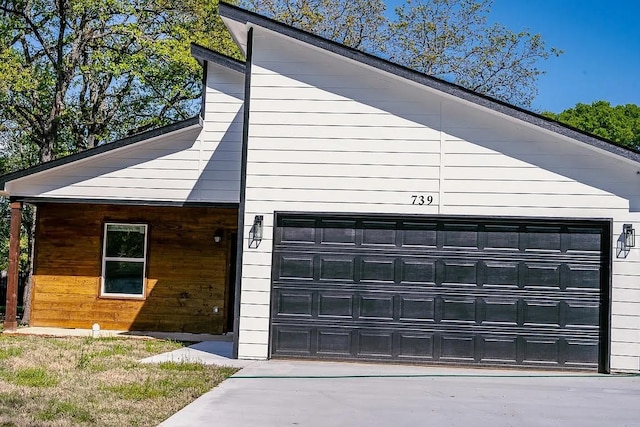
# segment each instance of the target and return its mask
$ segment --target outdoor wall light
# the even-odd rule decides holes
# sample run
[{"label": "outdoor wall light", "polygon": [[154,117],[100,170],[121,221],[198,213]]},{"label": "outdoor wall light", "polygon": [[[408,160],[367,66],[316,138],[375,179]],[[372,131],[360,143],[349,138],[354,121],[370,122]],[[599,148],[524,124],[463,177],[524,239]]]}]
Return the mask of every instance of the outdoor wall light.
[{"label": "outdoor wall light", "polygon": [[263,235],[263,215],[256,215],[252,226],[249,232],[249,247],[251,248],[255,247],[256,248],[258,247],[262,239]]},{"label": "outdoor wall light", "polygon": [[222,239],[223,235],[223,230],[219,229],[217,229],[214,234],[214,242],[216,243],[220,243]]},{"label": "outdoor wall light", "polygon": [[618,239],[617,243],[616,254],[617,258],[626,258],[630,252],[630,248],[635,246],[635,230],[631,224],[624,224],[622,232]]},{"label": "outdoor wall light", "polygon": [[635,231],[632,225],[633,224],[624,224],[623,227],[623,233],[626,247],[635,247]]}]

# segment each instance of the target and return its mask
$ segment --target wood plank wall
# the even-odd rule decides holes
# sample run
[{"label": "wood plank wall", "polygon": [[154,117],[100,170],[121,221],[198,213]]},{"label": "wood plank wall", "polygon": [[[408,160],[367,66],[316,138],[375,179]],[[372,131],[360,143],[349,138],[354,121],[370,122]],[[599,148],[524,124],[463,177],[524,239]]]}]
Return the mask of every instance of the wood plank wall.
[{"label": "wood plank wall", "polygon": [[[230,251],[230,235],[237,230],[237,209],[195,208],[69,204],[43,204],[38,207],[38,215],[31,325],[73,328],[91,328],[92,324],[99,323],[102,329],[123,330],[210,333],[217,334],[225,332],[227,309],[225,302],[228,296],[228,267]],[[147,223],[148,227],[147,278],[145,299],[100,298],[102,244],[104,221]],[[217,229],[224,230],[224,239],[219,243],[214,243],[214,235]],[[219,306],[219,314],[214,313],[213,306]]]}]

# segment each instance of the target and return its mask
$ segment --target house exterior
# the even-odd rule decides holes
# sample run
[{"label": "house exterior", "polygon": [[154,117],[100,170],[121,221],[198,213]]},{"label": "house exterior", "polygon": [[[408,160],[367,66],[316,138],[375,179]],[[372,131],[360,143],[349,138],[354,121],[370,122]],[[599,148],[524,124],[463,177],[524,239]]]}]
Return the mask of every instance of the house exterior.
[{"label": "house exterior", "polygon": [[246,57],[245,64],[195,46],[192,53],[202,62],[207,80],[201,117],[2,177],[4,194],[10,196],[16,224],[22,202],[39,206],[32,319],[34,325],[88,327],[95,322],[109,328],[221,333],[234,331],[236,356],[247,359],[282,357],[572,369],[637,372],[640,365],[640,257],[633,237],[640,218],[640,153],[588,135],[535,114],[312,35],[222,2],[219,13]]}]

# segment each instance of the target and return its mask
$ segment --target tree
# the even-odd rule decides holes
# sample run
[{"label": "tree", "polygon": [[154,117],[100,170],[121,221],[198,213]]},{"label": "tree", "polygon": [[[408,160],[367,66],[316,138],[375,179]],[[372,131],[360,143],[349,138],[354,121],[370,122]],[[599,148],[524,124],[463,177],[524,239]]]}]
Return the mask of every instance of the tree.
[{"label": "tree", "polygon": [[538,76],[545,73],[537,67],[537,62],[562,53],[554,48],[547,50],[541,36],[527,31],[514,32],[500,24],[488,25],[487,18],[492,0],[407,0],[404,5],[396,9],[396,18],[391,22],[388,52],[393,60],[433,76],[446,79],[472,90],[521,106],[529,106],[537,94],[536,84]]},{"label": "tree", "polygon": [[489,25],[487,19],[492,0],[406,0],[405,4],[395,9],[395,17],[388,19],[384,16],[385,6],[380,0],[369,1],[325,0],[244,0],[244,6],[289,24],[358,49],[364,50],[433,76],[448,80],[472,90],[524,107],[529,107],[537,92],[536,86],[537,78],[545,72],[538,68],[538,63],[562,52],[554,48],[547,49],[541,35],[524,31],[514,32],[499,24]]},{"label": "tree", "polygon": [[[179,0],[0,0],[0,163],[4,173],[54,159],[59,156],[93,147],[103,142],[193,116],[197,112],[201,90],[201,69],[190,54],[190,43],[195,42],[221,52],[237,56],[239,52],[216,13],[217,1]],[[26,207],[23,216],[23,251],[28,254],[33,246],[34,216],[32,207]],[[8,223],[0,226],[0,251],[4,261],[8,238]],[[31,282],[29,278],[25,295],[25,314],[22,320],[28,322]],[[7,204],[3,199],[0,214],[6,214]],[[29,259],[20,265],[23,271],[29,267]]]},{"label": "tree", "polygon": [[613,106],[608,102],[600,100],[589,104],[579,103],[575,106],[557,114],[549,112],[542,113],[547,117],[554,119],[581,130],[610,140],[617,143],[634,148],[640,148],[640,107],[634,104],[630,104]]},{"label": "tree", "polygon": [[20,138],[38,147],[38,161],[52,160],[58,155],[85,149],[132,132],[159,126],[195,115],[201,88],[200,68],[189,53],[189,43],[194,41],[224,52],[238,54],[220,19],[212,19],[217,2],[208,3],[195,0],[155,0],[142,2],[133,0],[0,0],[0,129],[2,133],[21,133]]},{"label": "tree", "polygon": [[384,14],[386,8],[383,0],[243,0],[242,6],[273,18],[284,23],[346,45],[354,48],[372,52],[379,51],[384,44],[385,37],[384,32],[386,21]]}]

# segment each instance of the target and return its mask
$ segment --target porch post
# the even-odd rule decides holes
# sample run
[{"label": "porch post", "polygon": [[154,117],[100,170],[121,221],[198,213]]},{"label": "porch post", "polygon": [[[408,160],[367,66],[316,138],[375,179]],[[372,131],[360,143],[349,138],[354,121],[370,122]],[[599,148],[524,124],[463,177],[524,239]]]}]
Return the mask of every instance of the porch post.
[{"label": "porch post", "polygon": [[9,254],[7,285],[7,293],[6,310],[4,324],[4,331],[17,331],[17,297],[18,291],[19,269],[20,230],[21,228],[22,202],[10,202],[11,215],[10,230]]}]

